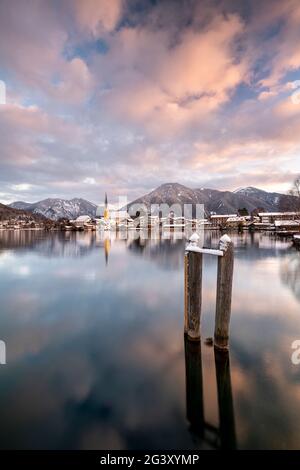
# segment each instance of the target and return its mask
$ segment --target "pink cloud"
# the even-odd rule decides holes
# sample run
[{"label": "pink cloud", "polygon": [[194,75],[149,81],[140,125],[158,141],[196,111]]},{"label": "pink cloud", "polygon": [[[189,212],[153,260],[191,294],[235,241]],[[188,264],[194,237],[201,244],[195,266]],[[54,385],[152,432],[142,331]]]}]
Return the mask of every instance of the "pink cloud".
[{"label": "pink cloud", "polygon": [[35,2],[35,7],[28,12],[28,6],[27,2],[21,2],[17,8],[13,3],[6,0],[1,3],[0,26],[0,52],[2,63],[22,85],[29,87],[35,92],[44,94],[47,98],[55,99],[61,103],[79,104],[87,98],[93,87],[93,79],[87,66],[81,58],[76,57],[69,61],[64,57],[63,52],[68,40],[68,29],[63,15],[59,16],[59,12],[54,9],[49,2]]},{"label": "pink cloud", "polygon": [[[47,167],[40,165],[39,172],[49,179],[48,188],[72,187],[75,196],[77,182],[89,175],[119,193],[145,179],[148,186],[158,179],[202,182],[220,178],[232,185],[234,175],[248,175],[251,180],[263,181],[262,176],[266,168],[278,183],[281,175],[292,176],[298,169],[300,118],[300,106],[295,106],[289,98],[293,90],[288,88],[291,77],[284,83],[287,73],[300,69],[300,6],[296,0],[262,2],[252,1],[251,14],[242,16],[239,9],[227,8],[227,2],[220,2],[221,8],[210,2],[190,2],[190,8],[178,7],[178,12],[171,8],[172,2],[160,2],[154,7],[149,4],[142,16],[131,8],[132,4],[125,0],[63,0],[57,10],[51,1],[24,2],[16,3],[4,0],[0,4],[0,47],[1,63],[8,76],[8,105],[0,111],[2,150],[1,163],[26,168],[47,161]],[[97,51],[98,38],[106,44],[105,51]],[[68,173],[72,161],[73,177]]]},{"label": "pink cloud", "polygon": [[87,31],[95,36],[97,36],[104,32],[113,31],[121,17],[123,2],[123,0],[81,0],[70,0],[69,5],[73,10],[80,29]]},{"label": "pink cloud", "polygon": [[234,42],[244,30],[244,25],[236,15],[225,17],[219,16],[214,18],[204,31],[193,31],[190,27],[183,31],[176,44],[172,46],[172,39],[167,32],[146,27],[140,28],[124,28],[111,39],[109,54],[97,59],[94,74],[102,81],[111,80],[111,91],[105,95],[103,100],[109,111],[122,118],[126,117],[139,124],[143,124],[150,133],[168,134],[180,131],[198,119],[217,109],[229,99],[231,91],[247,77],[247,59],[237,59]]}]

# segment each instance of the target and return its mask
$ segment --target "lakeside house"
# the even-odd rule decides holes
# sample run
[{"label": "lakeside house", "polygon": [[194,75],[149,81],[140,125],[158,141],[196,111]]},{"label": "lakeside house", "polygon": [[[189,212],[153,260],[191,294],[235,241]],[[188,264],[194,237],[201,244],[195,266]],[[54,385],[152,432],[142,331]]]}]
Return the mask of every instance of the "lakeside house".
[{"label": "lakeside house", "polygon": [[96,230],[96,220],[87,215],[83,215],[78,217],[74,220],[71,220],[70,223],[72,225],[66,225],[64,226],[64,230],[71,230],[72,228],[76,230]]},{"label": "lakeside house", "polygon": [[288,220],[296,220],[300,218],[300,213],[298,212],[261,212],[257,214],[259,218],[261,223],[268,224],[274,224],[276,220],[277,221]]},{"label": "lakeside house", "polygon": [[275,220],[275,231],[280,232],[300,232],[300,220]]},{"label": "lakeside house", "polygon": [[221,229],[236,230],[248,230],[271,231],[283,235],[287,234],[300,233],[300,212],[263,212],[253,211],[251,215],[243,215],[239,213],[223,214],[211,213],[207,218],[199,219],[178,216],[172,211],[166,216],[162,217],[158,215],[148,214],[141,214],[133,219],[126,210],[108,204],[106,195],[104,205],[97,212],[96,217],[92,217],[88,215],[81,215],[75,219],[70,221],[66,219],[58,221],[43,220],[39,221],[33,221],[30,217],[26,216],[20,218],[20,216],[0,221],[0,230],[38,229],[43,230],[94,230],[98,229],[110,230],[114,228],[118,229],[147,228],[161,228],[182,229],[188,227],[195,229],[217,230]]},{"label": "lakeside house", "polygon": [[210,215],[210,220],[213,227],[224,226],[226,225],[228,219],[231,219],[237,217],[237,214],[229,214],[225,215],[221,214],[212,214],[214,215]]},{"label": "lakeside house", "polygon": [[109,229],[114,227],[119,228],[129,228],[133,227],[140,228],[152,227],[173,228],[183,229],[188,226],[208,229],[212,229],[247,230],[249,229],[274,231],[279,233],[284,232],[300,232],[300,214],[296,212],[274,212],[270,213],[262,212],[252,217],[248,215],[242,216],[238,214],[212,214],[206,219],[189,219],[182,217],[176,217],[172,211],[167,217],[162,217],[150,215],[140,215],[134,220],[131,218],[126,210],[113,210],[106,214],[106,218],[103,216],[97,219],[92,220],[89,216],[79,216],[76,220],[71,222],[77,230],[85,230],[91,228],[95,229],[96,226]]},{"label": "lakeside house", "polygon": [[296,232],[300,232],[300,212],[261,212],[254,216],[241,216],[237,214],[226,214],[224,215],[212,214],[209,220],[211,226],[206,228],[246,229],[274,231],[278,233]]},{"label": "lakeside house", "polygon": [[233,228],[237,229],[242,228],[245,226],[246,226],[247,221],[251,218],[247,216],[239,216],[235,215],[234,217],[229,217],[226,221],[226,227],[229,228],[233,229]]},{"label": "lakeside house", "polygon": [[32,220],[27,220],[27,218],[23,220],[24,219],[16,218],[12,218],[8,220],[4,220],[0,221],[0,230],[18,230],[22,229],[39,230],[43,230],[45,227],[44,223],[39,223]]},{"label": "lakeside house", "polygon": [[74,220],[72,220],[69,222],[75,226],[75,228],[79,229],[82,228],[83,230],[86,225],[91,223],[92,221],[91,217],[87,215],[83,215],[78,217]]}]

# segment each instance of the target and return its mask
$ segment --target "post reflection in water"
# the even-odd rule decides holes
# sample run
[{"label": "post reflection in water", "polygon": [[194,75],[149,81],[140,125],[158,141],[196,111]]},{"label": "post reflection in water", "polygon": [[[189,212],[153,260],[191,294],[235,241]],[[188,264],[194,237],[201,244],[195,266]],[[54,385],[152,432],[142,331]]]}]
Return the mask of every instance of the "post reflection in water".
[{"label": "post reflection in water", "polygon": [[185,352],[186,374],[186,407],[187,419],[190,424],[190,432],[203,438],[204,430],[204,413],[202,373],[201,348],[201,342],[189,341],[185,335]]},{"label": "post reflection in water", "polygon": [[231,382],[229,351],[219,351],[214,349],[215,362],[217,386],[218,403],[219,413],[219,427],[221,448],[232,449],[236,449],[236,439],[235,430],[234,413],[232,393]]},{"label": "post reflection in water", "polygon": [[199,445],[212,448],[231,449],[236,449],[236,440],[234,416],[231,382],[229,353],[214,349],[218,401],[219,417],[219,426],[218,428],[205,421],[204,407],[203,384],[201,349],[201,342],[190,341],[185,336],[185,354],[186,376],[186,409],[187,419],[190,424],[190,432],[199,439]]}]

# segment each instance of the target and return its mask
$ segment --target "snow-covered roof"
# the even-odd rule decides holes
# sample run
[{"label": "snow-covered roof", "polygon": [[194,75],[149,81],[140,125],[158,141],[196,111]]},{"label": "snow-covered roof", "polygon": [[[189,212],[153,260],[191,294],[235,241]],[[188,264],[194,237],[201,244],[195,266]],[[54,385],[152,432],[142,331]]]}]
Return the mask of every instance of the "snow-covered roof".
[{"label": "snow-covered roof", "polygon": [[225,215],[221,214],[215,214],[217,215],[212,215],[209,217],[214,218],[234,218],[238,216],[235,214],[229,214]]},{"label": "snow-covered roof", "polygon": [[285,216],[289,215],[290,216],[294,216],[300,213],[296,212],[261,212],[263,213],[258,213],[258,216],[261,217],[268,217],[277,216],[281,216],[285,215]]},{"label": "snow-covered roof", "polygon": [[227,222],[243,222],[247,219],[246,218],[241,216],[242,217],[238,217],[237,216],[233,217],[229,217],[227,220]]},{"label": "snow-covered roof", "polygon": [[253,225],[256,226],[268,226],[272,227],[275,226],[271,223],[265,222],[266,223],[262,222],[254,222]]},{"label": "snow-covered roof", "polygon": [[284,220],[280,221],[275,221],[275,225],[276,227],[285,226],[294,226],[299,225],[300,227],[300,221],[298,220]]},{"label": "snow-covered roof", "polygon": [[91,217],[87,215],[82,215],[78,217],[75,220],[75,222],[87,222],[91,221]]}]

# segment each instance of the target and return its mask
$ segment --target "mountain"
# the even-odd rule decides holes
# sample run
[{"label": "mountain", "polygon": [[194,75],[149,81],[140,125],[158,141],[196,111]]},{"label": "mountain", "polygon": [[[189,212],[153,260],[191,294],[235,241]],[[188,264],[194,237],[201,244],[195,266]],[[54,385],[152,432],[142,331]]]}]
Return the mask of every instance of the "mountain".
[{"label": "mountain", "polygon": [[253,200],[261,201],[261,202],[266,204],[270,207],[269,210],[287,211],[300,211],[300,202],[299,198],[291,195],[287,195],[275,192],[269,192],[250,186],[251,187],[242,188],[235,191],[235,193],[241,195],[249,197]]},{"label": "mountain", "polygon": [[12,208],[19,209],[29,211],[34,214],[39,214],[43,216],[52,220],[58,220],[61,218],[74,219],[81,215],[87,215],[94,217],[96,213],[96,205],[86,200],[80,198],[76,198],[69,200],[59,199],[55,198],[51,199],[50,198],[34,203],[29,203],[21,201],[14,202],[8,206]]},{"label": "mountain", "polygon": [[[193,204],[193,217],[195,214],[195,204],[204,204],[206,216],[213,212],[220,214],[236,213],[239,209],[245,208],[250,212],[255,209],[259,208],[266,211],[276,211],[299,210],[299,198],[274,192],[268,192],[257,188],[251,187],[241,188],[234,191],[222,191],[204,188],[192,189],[177,183],[167,183],[160,186],[156,189],[130,203],[128,209],[134,204],[144,204],[149,209],[151,204],[167,204],[170,206],[174,204],[179,204],[182,208],[184,204]],[[34,203],[30,203],[19,201],[10,204],[10,208],[24,211],[28,211],[34,215],[41,215],[49,219],[56,221],[61,218],[74,219],[81,215],[88,215],[92,217],[96,215],[97,206],[89,201],[79,198],[68,200],[53,198],[55,199],[47,199]]]},{"label": "mountain", "polygon": [[277,207],[283,195],[279,193],[273,192],[269,192],[253,187],[249,187],[237,189],[234,193],[243,196],[249,197],[253,199],[257,199],[262,200],[268,204],[272,206],[276,206]]},{"label": "mountain", "polygon": [[18,209],[7,206],[0,203],[0,220],[25,220],[28,222],[43,222],[47,220],[41,215],[37,214],[33,214],[30,212],[26,211],[22,209]]},{"label": "mountain", "polygon": [[193,204],[192,214],[186,214],[186,216],[191,216],[195,217],[196,213],[195,208],[195,204],[199,203],[203,203],[201,196],[194,190],[180,184],[176,183],[167,183],[158,187],[158,188],[128,204],[127,208],[132,216],[134,216],[137,208],[134,208],[134,212],[130,212],[130,210],[133,210],[133,205],[143,205],[147,207],[148,211],[150,210],[150,206],[156,204],[160,205],[165,204],[169,206],[176,204],[181,206],[182,208],[184,204]]},{"label": "mountain", "polygon": [[237,190],[233,192],[229,191],[222,191],[204,188],[198,189],[192,189],[177,183],[168,183],[160,186],[151,192],[137,199],[128,205],[128,209],[134,204],[145,204],[148,210],[152,204],[161,204],[165,203],[169,205],[179,204],[182,208],[184,204],[204,204],[206,214],[214,212],[218,214],[226,214],[235,213],[240,209],[245,208],[250,212],[255,209],[259,208],[266,211],[294,210],[299,207],[299,201],[297,197],[275,193],[270,193],[253,187],[243,188]]}]

